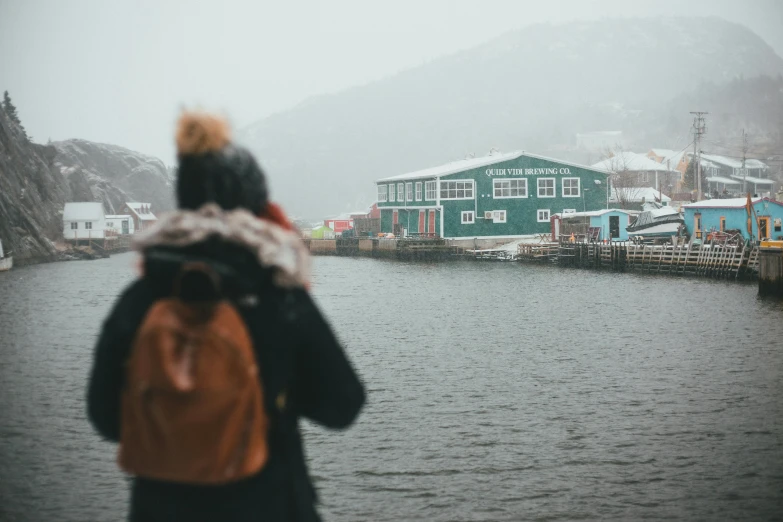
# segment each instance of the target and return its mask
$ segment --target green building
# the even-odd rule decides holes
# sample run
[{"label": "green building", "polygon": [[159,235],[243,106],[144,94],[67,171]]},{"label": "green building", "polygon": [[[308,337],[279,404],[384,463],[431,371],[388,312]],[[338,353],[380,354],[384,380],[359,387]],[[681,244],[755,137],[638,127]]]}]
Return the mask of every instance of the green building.
[{"label": "green building", "polygon": [[377,186],[382,232],[394,232],[396,224],[398,233],[432,235],[450,239],[499,239],[546,233],[551,230],[550,215],[558,213],[607,209],[607,172],[588,167],[522,152],[496,153],[480,158],[470,158],[427,169],[381,179],[376,182]]}]

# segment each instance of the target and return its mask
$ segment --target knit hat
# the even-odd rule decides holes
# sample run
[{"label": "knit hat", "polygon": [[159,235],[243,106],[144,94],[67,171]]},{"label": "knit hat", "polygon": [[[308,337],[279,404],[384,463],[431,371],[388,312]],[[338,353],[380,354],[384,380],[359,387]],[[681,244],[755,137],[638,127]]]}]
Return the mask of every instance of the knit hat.
[{"label": "knit hat", "polygon": [[206,113],[184,112],[178,122],[176,136],[178,159],[178,171],[176,189],[178,204],[181,209],[197,210],[207,203],[214,203],[225,210],[243,208],[257,215],[263,212],[268,202],[268,191],[265,175],[253,156],[248,150],[231,143],[229,127],[225,119]]}]

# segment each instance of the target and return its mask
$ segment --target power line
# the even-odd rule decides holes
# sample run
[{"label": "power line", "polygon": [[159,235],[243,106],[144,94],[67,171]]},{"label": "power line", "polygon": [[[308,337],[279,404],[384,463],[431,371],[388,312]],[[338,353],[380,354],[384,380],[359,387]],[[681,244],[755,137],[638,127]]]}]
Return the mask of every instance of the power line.
[{"label": "power line", "polygon": [[709,113],[702,111],[693,111],[689,113],[695,115],[693,124],[694,142],[694,154],[697,158],[696,171],[697,183],[696,181],[697,191],[696,201],[700,201],[702,198],[701,175],[701,157],[700,142],[702,137],[706,132],[706,126],[704,116]]}]

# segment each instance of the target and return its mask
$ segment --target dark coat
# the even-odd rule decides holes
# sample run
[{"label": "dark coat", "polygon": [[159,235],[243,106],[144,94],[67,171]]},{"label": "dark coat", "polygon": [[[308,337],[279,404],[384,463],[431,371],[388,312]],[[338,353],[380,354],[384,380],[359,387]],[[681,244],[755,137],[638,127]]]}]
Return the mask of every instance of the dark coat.
[{"label": "dark coat", "polygon": [[[305,289],[283,288],[274,282],[275,269],[262,267],[247,249],[213,239],[184,247],[157,247],[146,250],[145,276],[132,283],[121,296],[104,324],[96,349],[88,393],[88,412],[90,421],[104,438],[117,442],[120,435],[120,400],[124,378],[124,366],[136,331],[154,301],[171,294],[173,279],[179,268],[178,256],[198,257],[228,268],[226,291],[259,296],[256,303],[239,307],[253,340],[257,360],[260,364],[266,407],[271,423],[269,438],[270,457],[266,466],[256,476],[226,486],[198,486],[160,482],[139,478],[133,479],[130,520],[136,522],[188,522],[211,521],[232,522],[319,521],[315,508],[316,495],[307,471],[298,422],[301,415],[330,428],[345,428],[353,422],[365,401],[364,390],[335,336]],[[273,403],[279,392],[287,390],[287,406],[282,413]]]}]

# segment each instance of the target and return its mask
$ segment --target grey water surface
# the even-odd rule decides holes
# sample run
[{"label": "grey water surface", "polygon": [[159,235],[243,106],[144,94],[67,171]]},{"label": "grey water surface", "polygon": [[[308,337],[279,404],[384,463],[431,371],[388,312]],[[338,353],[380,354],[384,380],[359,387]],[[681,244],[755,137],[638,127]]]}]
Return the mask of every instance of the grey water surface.
[{"label": "grey water surface", "polygon": [[[499,263],[401,263],[365,259],[315,258],[313,293],[332,323],[367,386],[370,400],[356,425],[346,432],[333,432],[305,423],[306,447],[326,521],[677,520],[776,520],[783,515],[783,304],[757,299],[755,286],[706,280],[595,272]],[[128,484],[115,465],[115,447],[98,439],[85,419],[85,386],[96,334],[117,295],[133,279],[132,253],[101,260],[38,265],[0,274],[0,521],[117,521],[125,517]]]}]

